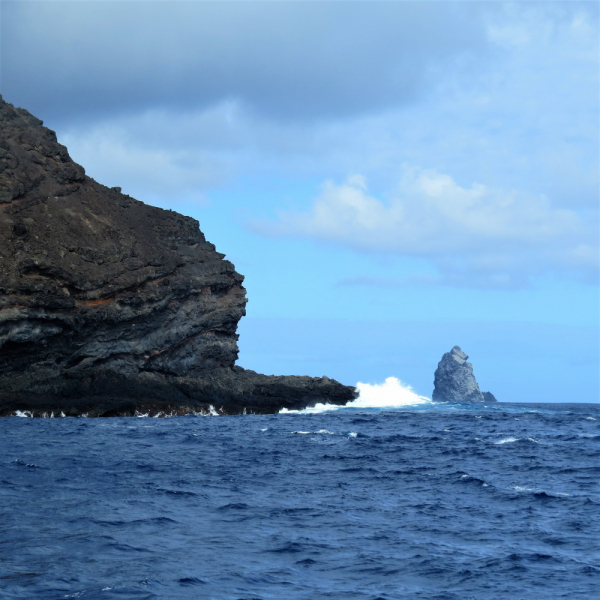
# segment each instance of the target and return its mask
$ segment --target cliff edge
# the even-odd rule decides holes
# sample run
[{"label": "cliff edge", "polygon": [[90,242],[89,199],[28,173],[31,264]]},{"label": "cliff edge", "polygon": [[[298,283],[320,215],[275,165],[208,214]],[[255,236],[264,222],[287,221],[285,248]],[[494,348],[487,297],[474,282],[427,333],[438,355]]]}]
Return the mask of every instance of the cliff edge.
[{"label": "cliff edge", "polygon": [[355,389],[326,378],[264,376],[235,366],[238,355],[236,325],[245,312],[246,298],[242,275],[205,238],[195,219],[148,205],[94,181],[70,157],[66,148],[58,143],[54,132],[25,110],[6,103],[0,95],[0,416],[28,410],[33,414],[61,414],[99,416],[166,413],[215,412],[234,414],[245,412],[272,413],[284,408],[299,409],[319,402],[344,404],[356,396]]}]

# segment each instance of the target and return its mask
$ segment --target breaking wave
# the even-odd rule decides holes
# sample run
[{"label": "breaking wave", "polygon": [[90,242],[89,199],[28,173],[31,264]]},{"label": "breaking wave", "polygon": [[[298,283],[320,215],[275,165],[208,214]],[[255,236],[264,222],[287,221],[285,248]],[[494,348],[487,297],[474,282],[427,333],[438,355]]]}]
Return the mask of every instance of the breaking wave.
[{"label": "breaking wave", "polygon": [[349,404],[349,406],[364,408],[379,408],[408,406],[431,403],[429,398],[417,394],[410,385],[405,384],[395,377],[388,377],[383,384],[372,384],[357,383],[357,387],[360,393],[359,398]]},{"label": "breaking wave", "polygon": [[417,394],[410,385],[404,383],[396,377],[388,377],[382,384],[371,384],[359,382],[355,385],[359,392],[358,398],[344,406],[339,406],[328,404],[318,404],[312,407],[299,411],[281,409],[280,413],[298,413],[305,414],[318,413],[330,410],[382,408],[395,408],[425,404],[433,404],[429,398]]}]

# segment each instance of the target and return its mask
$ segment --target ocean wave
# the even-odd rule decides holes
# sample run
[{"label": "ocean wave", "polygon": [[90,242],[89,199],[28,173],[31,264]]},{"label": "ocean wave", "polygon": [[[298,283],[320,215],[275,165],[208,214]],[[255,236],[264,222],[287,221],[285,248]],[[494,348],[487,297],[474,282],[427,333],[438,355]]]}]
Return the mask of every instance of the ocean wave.
[{"label": "ocean wave", "polygon": [[79,598],[258,598],[349,598],[363,600],[387,597],[493,600],[523,596],[530,600],[593,598],[596,570],[592,563],[598,535],[598,440],[578,436],[598,433],[595,422],[583,420],[595,407],[581,407],[572,416],[559,411],[525,415],[521,406],[479,407],[424,404],[413,408],[334,411],[316,415],[250,415],[246,418],[100,419],[0,419],[0,436],[4,453],[1,485],[4,519],[0,526],[8,576],[1,581],[6,597],[52,599],[79,593]]},{"label": "ocean wave", "polygon": [[526,493],[531,493],[534,497],[539,498],[560,498],[569,497],[572,495],[567,493],[561,492],[548,492],[544,490],[537,488],[531,488],[520,486],[515,485],[508,488],[517,492]]},{"label": "ocean wave", "polygon": [[506,437],[502,439],[495,442],[493,442],[497,445],[500,445],[508,443],[521,442],[539,443],[539,441],[531,437],[525,438]]},{"label": "ocean wave", "polygon": [[356,387],[359,393],[359,397],[344,406],[320,403],[303,410],[292,410],[282,409],[280,413],[312,414],[335,410],[354,409],[389,409],[429,404],[433,405],[431,399],[417,394],[410,385],[404,383],[396,377],[388,377],[382,384],[357,383]]},{"label": "ocean wave", "polygon": [[325,429],[314,431],[293,431],[290,433],[294,434],[307,435],[311,434],[322,435],[339,435],[346,436],[350,438],[354,438],[358,437],[358,433],[356,432],[338,433],[330,431]]}]

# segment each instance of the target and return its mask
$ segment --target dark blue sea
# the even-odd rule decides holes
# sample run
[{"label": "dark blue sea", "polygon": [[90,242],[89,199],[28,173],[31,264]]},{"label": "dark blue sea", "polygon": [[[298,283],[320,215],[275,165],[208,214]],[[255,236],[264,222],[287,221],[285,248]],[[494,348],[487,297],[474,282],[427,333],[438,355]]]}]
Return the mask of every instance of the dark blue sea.
[{"label": "dark blue sea", "polygon": [[347,409],[311,414],[297,414],[155,418],[0,418],[0,597],[4,599],[89,599],[342,600],[595,599],[600,597],[600,411],[597,404],[501,405],[486,408],[425,405],[399,409]]}]

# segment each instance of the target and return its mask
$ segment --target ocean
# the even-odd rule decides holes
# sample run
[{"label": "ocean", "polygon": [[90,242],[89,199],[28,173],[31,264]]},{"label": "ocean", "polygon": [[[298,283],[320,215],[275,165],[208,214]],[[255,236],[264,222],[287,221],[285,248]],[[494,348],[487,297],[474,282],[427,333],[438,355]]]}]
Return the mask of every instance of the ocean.
[{"label": "ocean", "polygon": [[0,418],[0,599],[68,599],[346,600],[591,599],[600,597],[600,430],[600,407],[593,404],[501,404],[485,407],[437,405],[424,402],[392,408],[366,406],[291,414],[154,418]]}]

